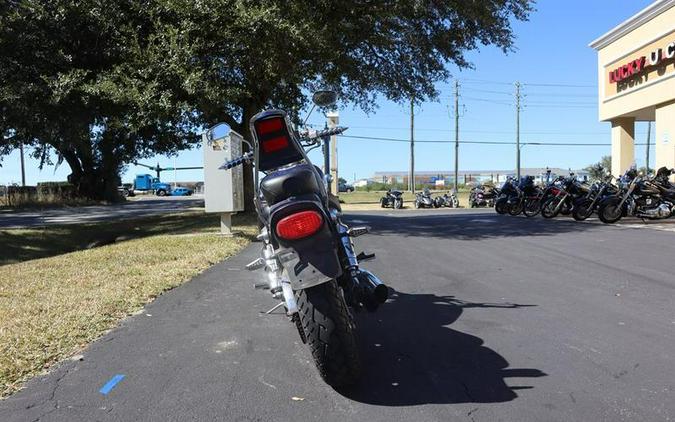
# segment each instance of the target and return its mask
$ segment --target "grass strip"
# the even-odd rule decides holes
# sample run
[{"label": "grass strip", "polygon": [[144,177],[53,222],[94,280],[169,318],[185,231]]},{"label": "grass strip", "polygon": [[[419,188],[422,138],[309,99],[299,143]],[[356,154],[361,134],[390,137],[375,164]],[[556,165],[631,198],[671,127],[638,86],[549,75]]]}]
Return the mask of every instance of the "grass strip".
[{"label": "grass strip", "polygon": [[[57,362],[73,354],[117,325],[120,320],[136,312],[163,292],[182,284],[212,265],[239,252],[249,243],[256,230],[253,217],[245,217],[235,220],[235,230],[241,230],[242,234],[229,238],[217,235],[219,221],[217,216],[206,216],[200,213],[153,217],[151,227],[134,230],[137,237],[94,248],[58,254],[57,252],[75,249],[90,240],[92,233],[99,229],[103,237],[120,233],[126,228],[133,228],[148,222],[144,220],[86,225],[82,232],[66,226],[41,229],[42,236],[51,237],[70,233],[68,238],[53,246],[48,257],[17,262],[0,267],[0,397],[4,397],[18,390],[26,380],[44,371]],[[13,237],[14,245],[21,250],[21,238],[27,248],[37,234],[32,230],[8,230]],[[3,255],[6,248],[1,242]]]}]

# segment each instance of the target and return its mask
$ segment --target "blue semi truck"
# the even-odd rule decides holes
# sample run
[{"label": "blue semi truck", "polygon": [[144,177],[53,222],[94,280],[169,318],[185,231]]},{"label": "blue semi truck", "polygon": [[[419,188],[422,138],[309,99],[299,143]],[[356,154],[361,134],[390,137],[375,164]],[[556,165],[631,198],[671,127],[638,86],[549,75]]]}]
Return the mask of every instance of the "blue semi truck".
[{"label": "blue semi truck", "polygon": [[137,193],[146,193],[151,192],[158,196],[172,195],[172,189],[170,184],[161,182],[158,177],[154,177],[149,174],[138,174],[132,184],[124,184],[119,191],[125,196],[133,196]]}]

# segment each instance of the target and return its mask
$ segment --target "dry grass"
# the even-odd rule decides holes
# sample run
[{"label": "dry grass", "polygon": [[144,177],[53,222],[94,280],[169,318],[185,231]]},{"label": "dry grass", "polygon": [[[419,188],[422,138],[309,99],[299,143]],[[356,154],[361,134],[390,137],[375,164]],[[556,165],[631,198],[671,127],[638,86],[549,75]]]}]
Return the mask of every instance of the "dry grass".
[{"label": "dry grass", "polygon": [[[168,220],[173,226],[172,234],[159,228],[143,237],[99,247],[7,265],[0,267],[0,398],[18,390],[25,381],[62,359],[71,355],[115,326],[119,320],[137,311],[160,294],[189,280],[211,265],[237,253],[248,243],[255,230],[252,219],[240,220],[237,228],[244,234],[230,238],[216,236],[218,218],[209,217],[214,225],[191,227],[192,221],[206,218],[201,214],[155,217],[159,227]],[[14,230],[12,236],[21,238],[22,230]],[[115,228],[109,224],[103,225],[108,233]],[[28,240],[35,234],[25,230]]]},{"label": "dry grass", "polygon": [[[379,204],[380,198],[385,195],[383,191],[357,191],[349,193],[339,193],[339,199],[345,203],[342,206],[343,210],[348,211],[374,210],[381,209]],[[404,208],[410,209],[414,209],[413,204],[415,196],[409,191],[403,192]],[[460,190],[457,195],[460,203],[460,207],[468,207],[468,202],[469,192]],[[432,196],[442,195],[448,191],[432,191]]]}]

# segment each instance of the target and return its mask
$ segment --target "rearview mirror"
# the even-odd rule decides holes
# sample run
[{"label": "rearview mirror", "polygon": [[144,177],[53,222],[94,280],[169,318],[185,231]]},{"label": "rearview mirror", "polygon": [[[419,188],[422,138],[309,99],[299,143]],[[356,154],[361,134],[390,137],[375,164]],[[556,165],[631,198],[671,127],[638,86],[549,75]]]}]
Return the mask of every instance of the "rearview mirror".
[{"label": "rearview mirror", "polygon": [[218,123],[205,131],[204,134],[209,143],[216,139],[220,139],[228,136],[231,131],[231,129],[229,125],[225,123],[221,122],[222,123]]},{"label": "rearview mirror", "polygon": [[314,93],[312,97],[312,100],[315,105],[321,107],[328,107],[334,105],[337,101],[337,93],[333,91],[326,90],[322,90]]}]

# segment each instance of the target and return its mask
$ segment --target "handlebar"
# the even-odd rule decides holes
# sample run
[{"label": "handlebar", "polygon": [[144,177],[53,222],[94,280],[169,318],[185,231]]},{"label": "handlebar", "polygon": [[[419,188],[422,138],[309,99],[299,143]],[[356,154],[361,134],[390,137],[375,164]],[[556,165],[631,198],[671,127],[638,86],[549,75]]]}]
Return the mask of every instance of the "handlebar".
[{"label": "handlebar", "polygon": [[224,169],[225,170],[233,168],[251,160],[253,156],[253,152],[247,152],[242,156],[232,160],[228,161],[227,161],[222,165],[218,168],[220,169]]},{"label": "handlebar", "polygon": [[336,127],[334,128],[330,128],[315,132],[313,134],[301,137],[300,142],[309,143],[316,143],[318,139],[329,136],[341,134],[349,128],[345,127]]},{"label": "handlebar", "polygon": [[[340,134],[348,129],[347,127],[335,127],[318,131],[310,136],[304,136],[300,138],[300,142],[309,144],[313,144],[318,143],[318,139],[325,137]],[[248,152],[241,156],[233,160],[227,161],[218,168],[222,170],[227,170],[233,168],[251,160],[253,157],[253,152]]]}]

